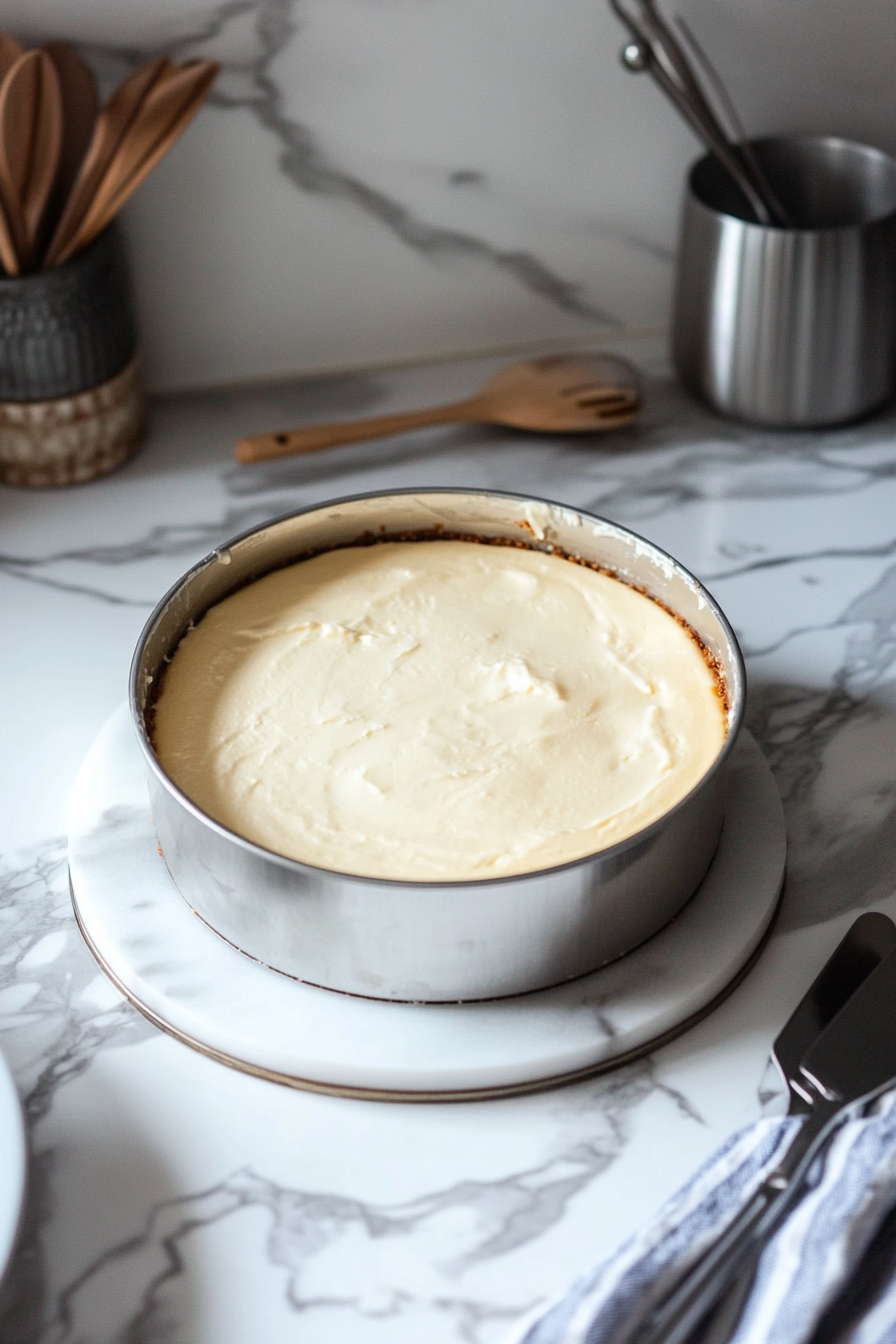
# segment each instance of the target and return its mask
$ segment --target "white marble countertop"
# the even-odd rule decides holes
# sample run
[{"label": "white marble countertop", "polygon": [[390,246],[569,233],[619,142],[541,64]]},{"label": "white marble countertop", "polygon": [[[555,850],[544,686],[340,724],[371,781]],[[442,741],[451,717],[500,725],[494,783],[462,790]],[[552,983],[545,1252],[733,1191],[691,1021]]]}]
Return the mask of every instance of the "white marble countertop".
[{"label": "white marble countertop", "polygon": [[[646,343],[631,349],[648,375],[647,407],[637,427],[589,444],[469,427],[439,429],[255,468],[235,468],[229,453],[237,435],[309,420],[348,417],[447,399],[474,386],[495,362],[460,363],[159,402],[148,441],[134,462],[109,479],[65,491],[0,490],[0,580],[4,617],[0,906],[0,1040],[25,1104],[33,1147],[26,1221],[0,1321],[5,1344],[150,1344],[240,1344],[249,1339],[326,1344],[492,1344],[518,1315],[620,1240],[731,1130],[760,1113],[768,1044],[857,909],[890,907],[896,846],[896,412],[832,433],[761,433],[721,421],[694,406],[665,375],[659,350]],[[187,566],[229,535],[288,509],[343,494],[386,487],[463,484],[532,492],[603,514],[642,533],[683,560],[715,593],[741,636],[751,680],[749,722],[774,768],[787,809],[790,849],[788,888],[775,932],[753,972],[710,1018],[652,1056],[593,1080],[527,1097],[459,1105],[369,1103],[295,1092],[227,1070],[161,1034],[120,999],[83,946],[69,908],[65,861],[65,803],[81,759],[103,723],[123,700],[130,653],[151,605]]]}]

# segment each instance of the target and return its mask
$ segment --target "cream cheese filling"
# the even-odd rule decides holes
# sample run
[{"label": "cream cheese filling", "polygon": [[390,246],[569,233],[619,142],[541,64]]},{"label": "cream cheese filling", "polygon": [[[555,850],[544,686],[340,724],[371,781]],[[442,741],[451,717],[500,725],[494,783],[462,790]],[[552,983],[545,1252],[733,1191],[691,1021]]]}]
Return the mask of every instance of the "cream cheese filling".
[{"label": "cream cheese filling", "polygon": [[690,791],[714,762],[726,736],[726,717],[717,679],[692,634],[660,605],[619,580],[565,559],[533,550],[450,540],[388,543],[335,550],[270,574],[223,600],[186,634],[166,670],[155,711],[154,744],[161,765],[181,790],[214,820],[270,850],[324,868],[362,875],[422,881],[481,879],[544,869],[610,846],[653,822]]}]

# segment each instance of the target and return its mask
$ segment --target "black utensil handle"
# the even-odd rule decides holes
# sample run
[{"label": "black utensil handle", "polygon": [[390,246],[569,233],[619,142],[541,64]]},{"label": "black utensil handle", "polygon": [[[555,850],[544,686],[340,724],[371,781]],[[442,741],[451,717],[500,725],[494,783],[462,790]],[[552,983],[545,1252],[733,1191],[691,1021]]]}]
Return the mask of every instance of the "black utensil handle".
[{"label": "black utensil handle", "polygon": [[753,1287],[756,1274],[756,1265],[749,1264],[734,1279],[706,1320],[701,1325],[692,1337],[692,1344],[728,1344],[740,1322],[742,1314]]}]

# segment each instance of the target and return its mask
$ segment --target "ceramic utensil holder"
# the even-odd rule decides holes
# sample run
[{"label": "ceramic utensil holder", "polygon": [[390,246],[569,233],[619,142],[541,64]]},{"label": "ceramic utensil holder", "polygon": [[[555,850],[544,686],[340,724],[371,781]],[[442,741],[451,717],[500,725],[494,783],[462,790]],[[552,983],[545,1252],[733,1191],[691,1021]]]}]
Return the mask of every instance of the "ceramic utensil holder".
[{"label": "ceramic utensil holder", "polygon": [[831,425],[860,417],[886,401],[896,389],[896,160],[874,148],[831,137],[792,137],[753,141],[753,150],[794,226],[769,228],[752,222],[748,203],[712,156],[703,157],[691,170],[685,196],[674,309],[672,349],[676,368],[685,385],[720,412],[750,423],[794,428]]},{"label": "ceramic utensil holder", "polygon": [[53,486],[85,481],[116,468],[133,453],[144,424],[144,403],[137,367],[137,337],[126,258],[118,229],[113,225],[67,265],[28,275],[0,279],[0,480],[12,485]]}]

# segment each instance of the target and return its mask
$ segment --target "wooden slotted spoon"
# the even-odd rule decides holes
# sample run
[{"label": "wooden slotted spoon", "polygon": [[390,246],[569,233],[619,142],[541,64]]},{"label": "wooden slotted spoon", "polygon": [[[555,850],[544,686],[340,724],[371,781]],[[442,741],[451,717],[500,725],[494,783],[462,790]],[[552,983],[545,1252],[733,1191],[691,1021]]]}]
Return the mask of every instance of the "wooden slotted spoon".
[{"label": "wooden slotted spoon", "polygon": [[641,404],[639,380],[636,371],[626,361],[611,355],[572,356],[557,355],[511,365],[498,372],[471,398],[447,405],[367,419],[250,436],[239,440],[234,454],[240,463],[250,463],[399,433],[416,428],[453,422],[483,422],[548,433],[586,433],[623,426],[633,418]]}]

